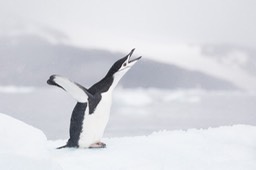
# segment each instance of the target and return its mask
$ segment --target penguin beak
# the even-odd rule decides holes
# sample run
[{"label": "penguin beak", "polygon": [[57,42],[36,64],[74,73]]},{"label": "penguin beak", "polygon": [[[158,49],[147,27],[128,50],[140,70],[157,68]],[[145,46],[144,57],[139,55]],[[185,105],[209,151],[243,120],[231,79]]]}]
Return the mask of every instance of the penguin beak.
[{"label": "penguin beak", "polygon": [[142,56],[139,57],[131,60],[131,57],[134,51],[135,51],[135,47],[134,50],[133,48],[127,56],[127,60],[125,61],[127,61],[127,65],[131,67],[133,65],[140,59],[141,59]]},{"label": "penguin beak", "polygon": [[140,58],[141,60],[141,56],[134,59],[131,59],[131,57],[133,53],[135,50],[136,49],[132,49],[129,54],[128,54],[124,57],[118,60],[113,64],[111,68],[107,74],[108,75],[113,75],[118,72],[121,72],[126,73]]},{"label": "penguin beak", "polygon": [[122,65],[121,68],[119,68],[118,72],[126,70],[129,70],[141,57],[141,56],[137,58],[133,59],[131,59],[131,57],[135,49],[132,49],[129,54],[128,54],[123,58],[117,61],[118,62],[122,61]]}]

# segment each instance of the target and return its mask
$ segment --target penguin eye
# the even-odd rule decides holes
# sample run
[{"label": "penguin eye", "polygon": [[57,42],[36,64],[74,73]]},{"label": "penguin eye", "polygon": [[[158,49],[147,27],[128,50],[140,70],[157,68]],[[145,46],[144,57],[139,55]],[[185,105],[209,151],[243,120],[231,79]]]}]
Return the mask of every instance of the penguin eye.
[{"label": "penguin eye", "polygon": [[125,63],[123,64],[124,68],[127,64]]}]

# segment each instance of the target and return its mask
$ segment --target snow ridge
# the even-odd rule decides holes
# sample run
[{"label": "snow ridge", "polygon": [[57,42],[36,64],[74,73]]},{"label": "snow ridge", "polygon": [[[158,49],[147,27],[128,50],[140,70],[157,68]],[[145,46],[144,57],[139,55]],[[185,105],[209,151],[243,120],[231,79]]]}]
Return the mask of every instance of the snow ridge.
[{"label": "snow ridge", "polygon": [[[72,149],[68,148],[59,150],[55,149],[58,146],[64,144],[66,140],[52,141],[47,141],[44,135],[41,131],[3,114],[0,114],[0,134],[3,140],[0,141],[0,169],[10,169],[10,162],[18,162],[19,166],[13,165],[12,169],[20,169],[21,165],[27,170],[38,168],[43,169],[49,169],[78,170],[86,169],[95,170],[102,169],[149,170],[167,169],[184,170],[225,170],[229,169],[236,170],[252,170],[256,169],[256,165],[255,160],[256,156],[255,152],[256,144],[256,127],[248,125],[237,125],[214,128],[202,129],[190,129],[186,131],[181,130],[169,131],[163,131],[155,132],[148,136],[127,137],[115,138],[105,138],[104,141],[109,146],[105,149]],[[31,142],[21,138],[30,136]],[[31,155],[31,150],[33,150],[33,158]],[[2,129],[8,129],[8,126],[11,131]],[[30,145],[25,145],[28,141]]]}]

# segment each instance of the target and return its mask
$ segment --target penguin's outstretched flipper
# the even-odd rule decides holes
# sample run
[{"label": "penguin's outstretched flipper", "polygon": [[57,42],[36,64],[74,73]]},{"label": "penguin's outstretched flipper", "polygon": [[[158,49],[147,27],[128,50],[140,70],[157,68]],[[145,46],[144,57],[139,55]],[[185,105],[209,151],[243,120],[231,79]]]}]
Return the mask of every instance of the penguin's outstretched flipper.
[{"label": "penguin's outstretched flipper", "polygon": [[81,103],[85,103],[88,102],[88,98],[92,96],[87,90],[87,89],[77,83],[73,82],[66,78],[58,75],[51,75],[47,82],[50,85],[54,85],[61,88],[67,92],[75,99],[79,102]]}]

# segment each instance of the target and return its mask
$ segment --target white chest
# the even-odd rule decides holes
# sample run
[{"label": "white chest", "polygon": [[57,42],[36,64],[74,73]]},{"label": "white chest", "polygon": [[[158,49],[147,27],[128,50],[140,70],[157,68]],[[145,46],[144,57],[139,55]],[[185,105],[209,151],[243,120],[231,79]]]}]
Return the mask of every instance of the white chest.
[{"label": "white chest", "polygon": [[89,114],[89,109],[87,108],[85,112],[85,115],[82,128],[82,133],[80,134],[79,147],[89,147],[90,145],[95,143],[100,142],[109,119],[110,112],[112,101],[112,93],[102,93],[102,97],[93,114]]}]

